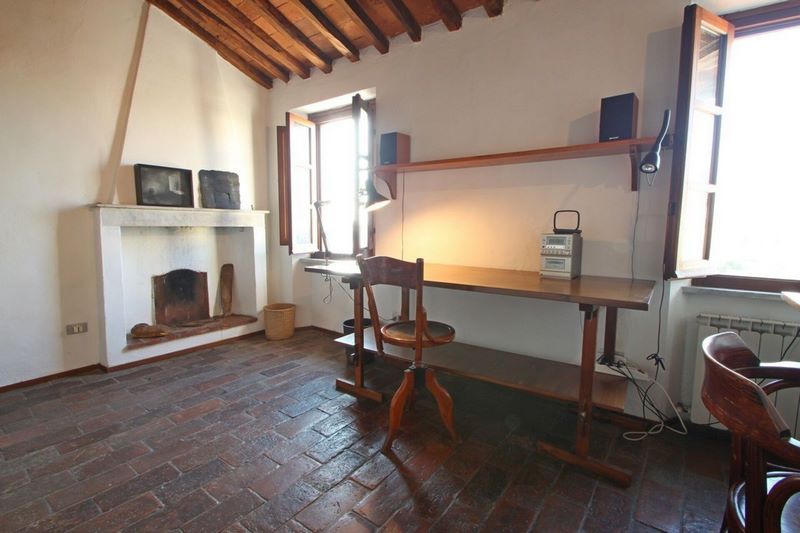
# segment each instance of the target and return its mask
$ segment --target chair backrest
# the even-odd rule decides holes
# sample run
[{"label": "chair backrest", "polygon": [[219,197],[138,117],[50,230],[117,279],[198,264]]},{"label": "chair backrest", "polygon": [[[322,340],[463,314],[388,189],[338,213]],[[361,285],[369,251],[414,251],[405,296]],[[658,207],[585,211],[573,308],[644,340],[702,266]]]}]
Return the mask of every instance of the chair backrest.
[{"label": "chair backrest", "polygon": [[383,345],[380,330],[380,321],[376,301],[373,290],[373,285],[390,285],[399,287],[406,291],[410,289],[415,290],[416,317],[417,325],[415,335],[419,346],[422,341],[422,326],[424,319],[424,310],[422,301],[424,272],[424,261],[420,257],[413,263],[386,256],[379,256],[368,258],[358,255],[356,259],[361,273],[362,281],[367,297],[369,312],[375,334],[376,343],[379,353],[383,354]]},{"label": "chair backrest", "polygon": [[735,332],[723,332],[706,338],[702,344],[705,355],[705,377],[702,388],[702,399],[708,410],[724,425],[732,432],[769,449],[781,449],[780,443],[789,439],[791,435],[790,429],[764,391],[755,383],[735,370],[758,366],[759,360]]}]

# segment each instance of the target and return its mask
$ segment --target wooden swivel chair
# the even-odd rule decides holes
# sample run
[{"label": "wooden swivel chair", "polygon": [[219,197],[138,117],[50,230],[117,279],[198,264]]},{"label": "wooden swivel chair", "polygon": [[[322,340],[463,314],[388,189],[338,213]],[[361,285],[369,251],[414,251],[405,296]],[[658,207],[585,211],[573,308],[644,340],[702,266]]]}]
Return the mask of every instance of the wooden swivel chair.
[{"label": "wooden swivel chair", "polygon": [[[424,261],[420,259],[413,263],[382,256],[368,258],[358,255],[357,260],[361,272],[363,285],[366,291],[370,317],[374,331],[377,353],[382,356],[384,343],[414,349],[414,361],[405,371],[403,381],[391,399],[388,432],[382,449],[385,453],[390,449],[397,430],[402,420],[406,404],[413,398],[415,389],[425,387],[431,392],[436,401],[445,426],[454,440],[458,440],[453,421],[453,401],[449,394],[439,383],[432,368],[427,367],[423,362],[423,349],[448,343],[454,339],[455,331],[451,326],[438,322],[428,321],[423,304]],[[381,325],[373,287],[382,284],[396,286],[402,288],[403,304],[399,321]],[[410,289],[415,290],[415,319],[409,320],[408,298]]]},{"label": "wooden swivel chair", "polygon": [[[792,438],[788,427],[768,397],[769,393],[786,388],[800,386],[800,366],[793,363],[762,363],[735,332],[723,332],[703,340],[706,373],[702,389],[702,399],[708,410],[732,433],[731,483],[723,528],[727,527],[734,531],[761,532],[800,531],[800,494],[800,472],[775,470],[775,463],[800,467],[800,442]],[[750,379],[764,379],[763,389]]]}]

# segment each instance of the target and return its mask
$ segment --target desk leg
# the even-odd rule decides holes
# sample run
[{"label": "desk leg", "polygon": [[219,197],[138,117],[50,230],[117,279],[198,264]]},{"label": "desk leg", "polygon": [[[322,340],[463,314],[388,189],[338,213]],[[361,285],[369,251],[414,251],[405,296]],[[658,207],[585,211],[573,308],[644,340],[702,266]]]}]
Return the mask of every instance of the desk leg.
[{"label": "desk leg", "polygon": [[616,342],[616,333],[618,309],[614,307],[607,307],[605,313],[605,321],[604,348],[602,358],[602,362],[605,364],[613,364],[615,360]]},{"label": "desk leg", "polygon": [[354,378],[353,382],[348,381],[340,378],[336,380],[336,389],[348,393],[357,397],[381,402],[384,398],[380,392],[364,387],[364,354],[363,341],[364,337],[363,326],[363,288],[362,283],[351,281],[350,287],[354,290],[354,333],[355,339],[354,374]]},{"label": "desk leg", "polygon": [[539,449],[563,461],[603,476],[624,487],[631,486],[631,475],[626,471],[592,458],[588,456],[592,415],[592,393],[595,364],[595,354],[597,343],[597,310],[596,306],[581,304],[580,309],[584,314],[584,324],[582,344],[581,371],[578,405],[578,417],[576,441],[574,453],[559,448],[549,443],[539,441]]}]

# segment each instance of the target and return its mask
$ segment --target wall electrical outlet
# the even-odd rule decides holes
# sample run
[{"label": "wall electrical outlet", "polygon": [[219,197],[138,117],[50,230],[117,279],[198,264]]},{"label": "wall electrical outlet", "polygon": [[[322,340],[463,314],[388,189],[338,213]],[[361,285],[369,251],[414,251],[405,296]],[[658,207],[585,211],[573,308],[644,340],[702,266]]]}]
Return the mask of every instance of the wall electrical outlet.
[{"label": "wall electrical outlet", "polygon": [[81,322],[83,323],[68,324],[65,329],[66,331],[66,335],[70,335],[86,333],[88,329],[88,322]]}]

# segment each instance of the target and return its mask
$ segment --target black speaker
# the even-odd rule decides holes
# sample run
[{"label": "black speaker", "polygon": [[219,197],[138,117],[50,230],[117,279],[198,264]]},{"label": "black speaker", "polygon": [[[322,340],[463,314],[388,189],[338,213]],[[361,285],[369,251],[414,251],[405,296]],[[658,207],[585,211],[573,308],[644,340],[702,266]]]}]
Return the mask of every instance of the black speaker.
[{"label": "black speaker", "polygon": [[380,140],[380,165],[386,165],[398,163],[408,163],[410,160],[410,138],[408,135],[396,132],[382,134]]},{"label": "black speaker", "polygon": [[625,139],[631,139],[636,137],[637,131],[638,99],[634,93],[629,93],[620,95],[603,98],[601,101],[600,124],[599,141],[601,142]]}]

